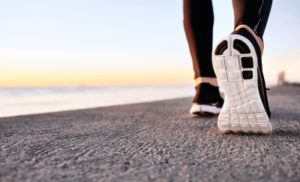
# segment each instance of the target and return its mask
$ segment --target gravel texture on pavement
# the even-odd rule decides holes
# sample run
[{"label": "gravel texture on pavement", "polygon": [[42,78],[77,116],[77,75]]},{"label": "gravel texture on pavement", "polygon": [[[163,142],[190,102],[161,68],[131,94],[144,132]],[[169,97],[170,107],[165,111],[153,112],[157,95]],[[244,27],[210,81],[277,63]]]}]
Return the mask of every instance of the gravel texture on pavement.
[{"label": "gravel texture on pavement", "polygon": [[192,98],[184,98],[136,104],[125,105],[43,114],[3,118],[0,119],[0,181],[300,181],[300,87],[295,86],[273,87],[269,93],[269,99],[272,112],[271,122],[274,130],[272,135],[226,134],[220,133],[217,127],[217,117],[200,118],[191,116],[188,112],[191,105]]}]

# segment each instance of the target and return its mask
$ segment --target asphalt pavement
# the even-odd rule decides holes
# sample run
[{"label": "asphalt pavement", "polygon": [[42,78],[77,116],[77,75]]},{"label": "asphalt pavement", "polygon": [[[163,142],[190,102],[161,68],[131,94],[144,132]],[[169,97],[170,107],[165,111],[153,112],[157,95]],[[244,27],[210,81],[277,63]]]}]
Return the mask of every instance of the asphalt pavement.
[{"label": "asphalt pavement", "polygon": [[269,97],[272,113],[271,121],[274,130],[272,135],[224,134],[217,129],[217,117],[208,117],[204,118],[192,117],[188,112],[192,98],[184,98],[136,104],[125,105],[52,113],[13,117],[0,118],[0,181],[300,181],[300,87],[294,86],[273,87],[269,93]]}]

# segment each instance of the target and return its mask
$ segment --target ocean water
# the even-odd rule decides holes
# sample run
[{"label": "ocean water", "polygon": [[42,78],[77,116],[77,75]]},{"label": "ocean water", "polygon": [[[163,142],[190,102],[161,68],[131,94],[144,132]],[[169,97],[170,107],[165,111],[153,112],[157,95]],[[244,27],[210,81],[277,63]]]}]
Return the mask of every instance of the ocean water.
[{"label": "ocean water", "polygon": [[78,109],[90,108],[123,104],[135,103],[167,99],[190,96],[193,96],[193,86],[185,84],[186,85],[169,85],[125,86],[115,86],[83,87],[40,87],[0,88],[0,117],[23,115],[50,112]]}]

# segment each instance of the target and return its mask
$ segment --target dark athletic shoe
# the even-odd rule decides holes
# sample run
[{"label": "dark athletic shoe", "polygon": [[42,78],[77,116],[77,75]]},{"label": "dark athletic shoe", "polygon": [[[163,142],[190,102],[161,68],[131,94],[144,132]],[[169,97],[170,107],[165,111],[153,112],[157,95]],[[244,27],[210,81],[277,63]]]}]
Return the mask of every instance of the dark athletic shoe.
[{"label": "dark athletic shoe", "polygon": [[196,94],[194,98],[193,99],[193,104],[190,110],[191,114],[208,116],[213,115],[219,114],[223,105],[224,102],[220,95],[219,88],[212,85],[208,83],[201,83],[195,88],[196,90]]},{"label": "dark athletic shoe", "polygon": [[213,58],[213,65],[219,85],[224,90],[225,98],[225,102],[218,119],[218,126],[220,130],[226,132],[230,131],[237,132],[263,133],[268,134],[272,132],[272,127],[269,119],[271,114],[269,108],[262,68],[261,53],[259,46],[256,40],[249,31],[244,28],[241,28],[219,42],[215,50]]}]

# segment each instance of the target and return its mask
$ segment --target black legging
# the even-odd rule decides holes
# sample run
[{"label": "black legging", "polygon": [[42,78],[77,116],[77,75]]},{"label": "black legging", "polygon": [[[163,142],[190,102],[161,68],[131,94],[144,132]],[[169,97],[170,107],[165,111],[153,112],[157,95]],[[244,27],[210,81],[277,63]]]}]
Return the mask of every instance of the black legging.
[{"label": "black legging", "polygon": [[[184,26],[192,58],[194,71],[195,75],[194,76],[195,78],[202,77],[216,77],[214,71],[213,72],[211,53],[212,55],[213,29],[214,17],[213,8],[211,0],[184,0]],[[272,4],[272,0],[232,0],[235,20],[234,29],[239,25],[244,24],[248,26],[253,29],[256,34],[262,38],[268,19]]]}]

